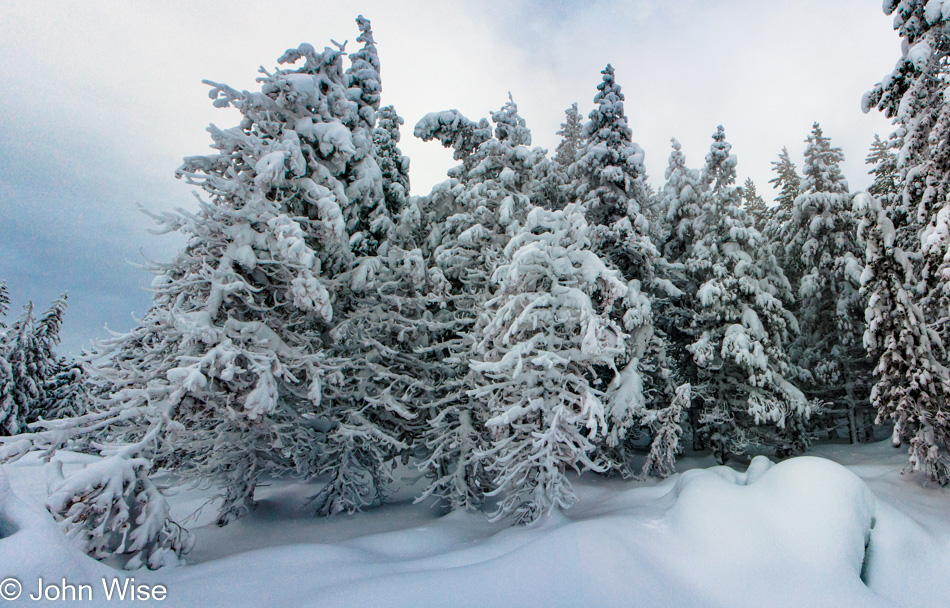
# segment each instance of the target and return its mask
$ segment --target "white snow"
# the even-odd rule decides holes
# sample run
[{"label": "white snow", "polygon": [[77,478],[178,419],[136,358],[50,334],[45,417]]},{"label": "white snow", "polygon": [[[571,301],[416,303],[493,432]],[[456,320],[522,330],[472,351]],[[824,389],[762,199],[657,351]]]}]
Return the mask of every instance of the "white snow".
[{"label": "white snow", "polygon": [[[181,518],[198,509],[189,523],[199,539],[189,564],[156,571],[120,572],[90,559],[71,546],[39,504],[46,500],[42,462],[30,457],[0,470],[0,574],[19,578],[27,594],[35,591],[37,580],[94,584],[94,602],[79,605],[113,605],[104,600],[100,579],[134,577],[136,583],[163,584],[169,591],[164,606],[621,606],[923,606],[950,595],[950,496],[945,489],[922,486],[917,476],[900,474],[907,455],[883,443],[855,446],[824,446],[813,452],[825,457],[799,457],[774,465],[763,457],[755,458],[744,473],[727,467],[693,468],[659,483],[582,476],[574,485],[579,499],[572,509],[541,520],[538,526],[513,528],[487,522],[482,514],[458,512],[443,516],[425,506],[399,502],[359,514],[325,519],[312,517],[303,507],[314,486],[278,479],[258,490],[259,507],[248,517],[221,529],[213,526],[214,508],[201,509],[211,491],[186,489],[170,496],[174,516]],[[708,461],[684,458],[681,469],[708,465]],[[91,458],[75,454],[67,466],[77,467]],[[5,486],[8,474],[14,490]]]}]

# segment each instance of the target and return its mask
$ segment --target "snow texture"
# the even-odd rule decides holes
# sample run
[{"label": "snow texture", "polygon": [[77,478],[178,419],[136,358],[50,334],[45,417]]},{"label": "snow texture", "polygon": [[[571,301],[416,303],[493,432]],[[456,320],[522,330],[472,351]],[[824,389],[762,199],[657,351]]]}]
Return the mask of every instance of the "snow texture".
[{"label": "snow texture", "polygon": [[[775,465],[760,456],[743,473],[724,466],[689,470],[658,484],[581,478],[576,484],[580,498],[573,509],[534,528],[506,528],[462,511],[440,517],[421,505],[396,504],[350,518],[327,520],[300,519],[293,506],[309,489],[278,480],[260,495],[261,509],[239,526],[199,528],[203,550],[194,554],[192,563],[157,572],[132,572],[137,582],[162,583],[170,590],[166,605],[295,606],[499,606],[550,605],[759,607],[764,606],[924,606],[950,593],[946,573],[950,567],[950,528],[945,519],[947,496],[900,474],[900,456],[884,444],[824,448],[827,456],[849,464],[845,467],[823,458],[795,458]],[[38,578],[98,583],[99,577],[128,576],[87,558],[70,545],[32,497],[42,493],[41,462],[27,459],[0,471],[0,570],[29,584]],[[179,509],[192,510],[203,501],[202,493],[186,492],[172,498]],[[108,605],[99,597],[91,605]]]}]

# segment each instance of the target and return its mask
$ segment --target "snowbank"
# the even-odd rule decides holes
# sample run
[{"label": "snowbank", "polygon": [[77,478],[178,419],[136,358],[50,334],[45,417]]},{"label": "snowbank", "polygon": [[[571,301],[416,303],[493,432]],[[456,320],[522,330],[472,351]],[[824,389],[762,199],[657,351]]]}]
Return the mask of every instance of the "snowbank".
[{"label": "snowbank", "polygon": [[[580,501],[569,512],[544,519],[538,526],[511,528],[487,522],[483,515],[458,512],[440,517],[422,505],[396,504],[354,516],[314,519],[299,510],[314,487],[277,481],[260,492],[260,507],[249,517],[225,528],[203,527],[196,530],[200,542],[190,565],[158,571],[134,573],[136,581],[165,584],[169,591],[164,606],[524,606],[863,606],[930,605],[950,592],[950,524],[945,523],[946,491],[925,488],[899,475],[899,465],[852,467],[870,479],[868,484],[849,469],[824,458],[800,457],[774,465],[760,456],[742,473],[724,466],[690,470],[655,485],[586,476],[576,482]],[[87,581],[121,574],[78,553],[66,541],[46,513],[16,496],[3,476],[0,487],[0,574],[35,583],[38,577]],[[26,488],[43,474],[39,465],[4,466]],[[913,520],[892,504],[899,494],[924,521]],[[194,490],[170,498],[193,505],[199,502]]]},{"label": "snowbank", "polygon": [[[87,556],[71,545],[54,521],[48,511],[34,504],[30,504],[20,498],[11,488],[7,473],[8,467],[4,466],[0,468],[0,578],[15,577],[22,585],[21,603],[12,602],[8,605],[22,605],[39,606],[45,604],[26,600],[28,596],[34,592],[39,579],[58,582],[62,579],[79,582],[98,581],[102,578],[115,576],[115,571]],[[41,473],[38,467],[34,467],[34,473]]]}]

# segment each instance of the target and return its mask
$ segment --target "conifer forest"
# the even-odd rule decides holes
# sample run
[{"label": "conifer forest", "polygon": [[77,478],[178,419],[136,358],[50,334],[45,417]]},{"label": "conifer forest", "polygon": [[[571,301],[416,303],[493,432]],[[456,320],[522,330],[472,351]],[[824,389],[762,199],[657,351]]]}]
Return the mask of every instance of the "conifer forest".
[{"label": "conifer forest", "polygon": [[[850,188],[835,124],[813,122],[800,157],[777,143],[767,184],[745,176],[727,125],[708,124],[705,156],[689,157],[676,137],[665,150],[640,147],[630,95],[640,83],[619,81],[620,56],[589,75],[589,92],[565,109],[554,150],[532,144],[531,117],[520,114],[517,89],[478,116],[439,106],[411,121],[386,99],[386,43],[402,34],[373,28],[368,11],[341,33],[312,22],[313,41],[287,40],[279,57],[261,57],[254,88],[203,80],[220,122],[207,127],[207,149],[180,150],[178,210],[144,208],[140,221],[181,244],[170,258],[139,260],[151,275],[151,305],[132,325],[69,355],[59,347],[71,296],[33,305],[0,278],[0,576],[0,596],[18,606],[76,603],[108,606],[135,599],[176,606],[493,606],[939,606],[950,601],[950,104],[950,0],[884,0],[883,9],[900,49],[851,110],[884,116],[891,125],[863,150],[867,188]],[[411,187],[415,165],[402,150],[409,138],[448,150],[455,164],[428,193]],[[647,174],[645,155],[669,159],[663,175]]]}]

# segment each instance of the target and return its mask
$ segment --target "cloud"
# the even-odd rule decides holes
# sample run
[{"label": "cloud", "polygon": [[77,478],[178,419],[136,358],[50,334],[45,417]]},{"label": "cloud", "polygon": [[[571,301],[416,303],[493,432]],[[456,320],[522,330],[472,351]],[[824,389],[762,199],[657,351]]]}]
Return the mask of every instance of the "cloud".
[{"label": "cloud", "polygon": [[383,95],[407,119],[401,148],[411,157],[413,194],[425,194],[455,162],[437,143],[413,140],[410,127],[428,111],[455,108],[476,119],[503,105],[510,90],[534,134],[534,143],[553,150],[565,107],[576,101],[589,112],[603,66],[611,61],[623,88],[634,137],[645,149],[647,169],[655,186],[661,186],[671,135],[681,140],[691,166],[701,165],[716,125],[723,124],[738,157],[740,180],[751,175],[767,198],[771,163],[783,145],[799,160],[812,122],[817,120],[848,157],[843,170],[855,188],[868,184],[863,158],[874,133],[888,134],[890,126],[880,115],[859,113],[860,95],[890,69],[899,53],[899,41],[879,8],[861,0],[626,0],[609,0],[365,1],[356,4],[273,1],[122,3],[88,0],[81,3],[37,1],[3,4],[4,36],[0,37],[0,78],[4,83],[4,117],[0,133],[0,277],[8,280],[16,297],[37,299],[39,307],[68,287],[72,302],[64,331],[68,345],[84,343],[105,323],[127,328],[131,309],[143,314],[148,304],[144,274],[125,263],[142,259],[138,250],[166,259],[181,245],[181,239],[153,236],[136,203],[151,209],[194,208],[189,188],[172,177],[183,156],[204,153],[210,141],[204,127],[212,122],[228,128],[238,121],[234,111],[212,109],[202,78],[253,90],[258,65],[272,67],[281,52],[306,40],[321,48],[330,38],[355,40],[358,11],[372,19],[382,61]]}]

